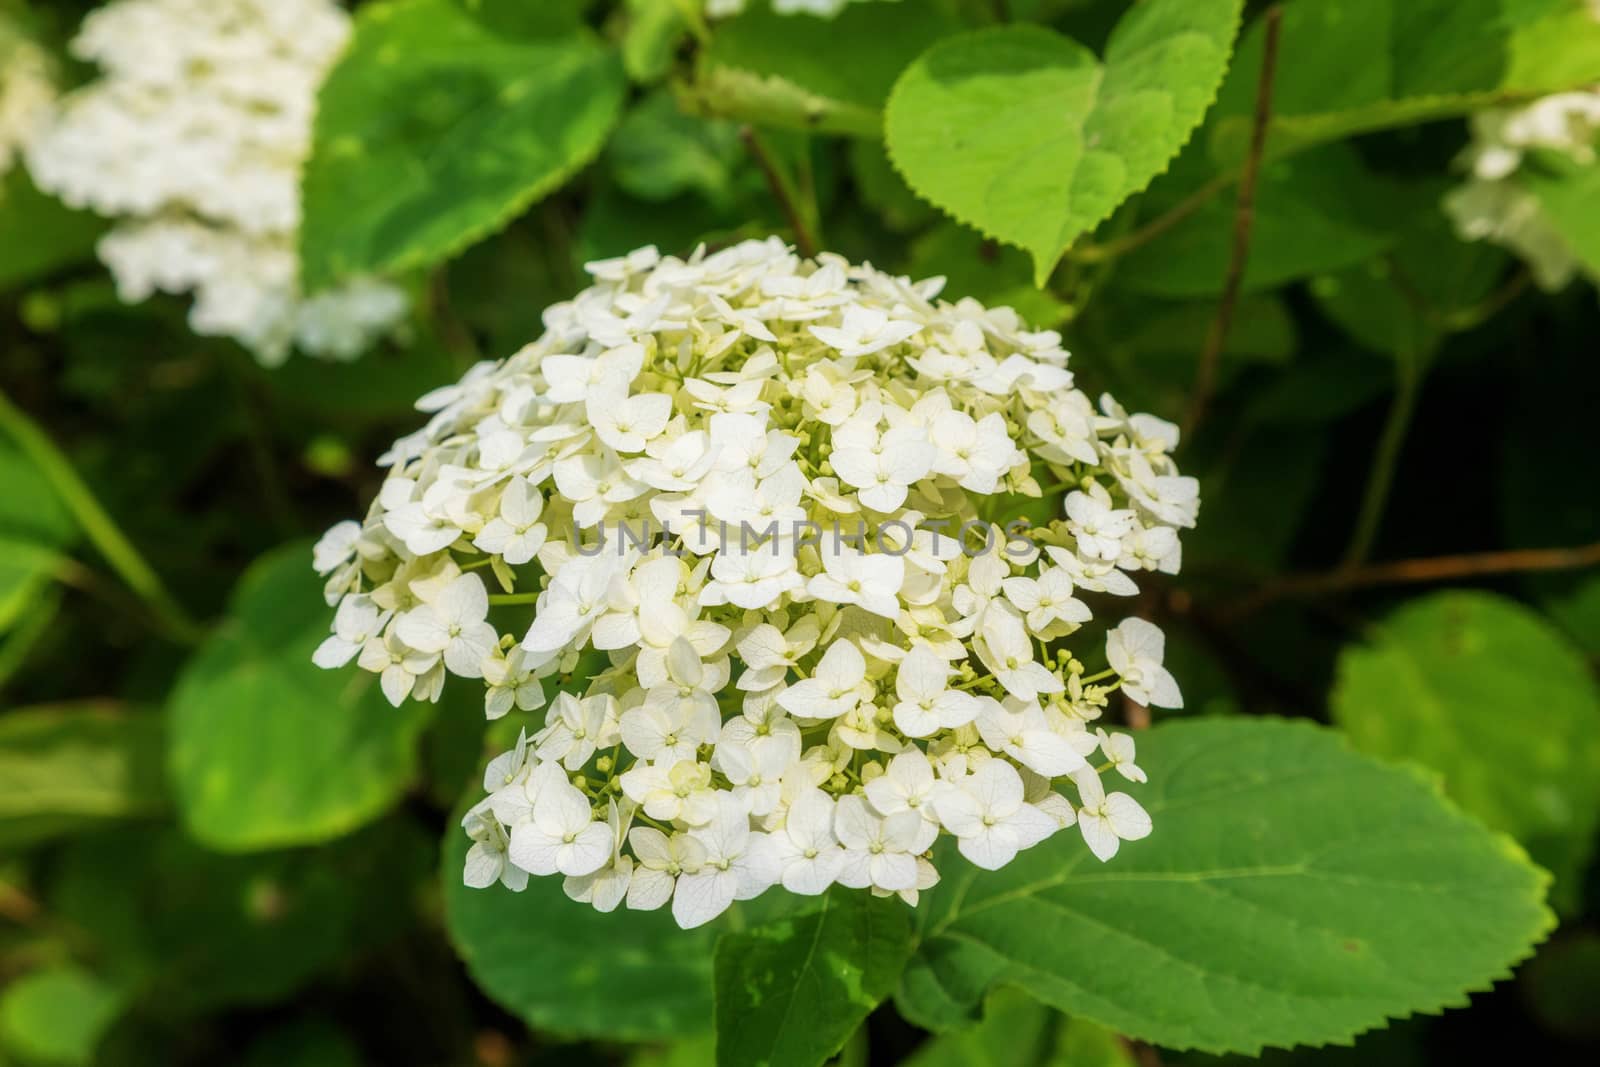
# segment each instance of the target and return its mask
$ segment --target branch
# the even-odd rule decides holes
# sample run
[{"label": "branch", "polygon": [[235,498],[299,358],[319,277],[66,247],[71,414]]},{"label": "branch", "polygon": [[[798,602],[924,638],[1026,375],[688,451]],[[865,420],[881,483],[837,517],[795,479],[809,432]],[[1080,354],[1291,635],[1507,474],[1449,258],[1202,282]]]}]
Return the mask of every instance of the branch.
[{"label": "branch", "polygon": [[763,174],[775,199],[783,212],[794,234],[797,249],[802,256],[808,258],[813,257],[820,251],[814,230],[801,207],[799,195],[793,183],[781,168],[764,141],[752,126],[746,125],[739,130],[742,140]]},{"label": "branch", "polygon": [[1182,435],[1187,438],[1200,422],[1214,390],[1218,364],[1231,327],[1247,264],[1258,180],[1268,132],[1282,14],[1282,6],[1276,5],[1266,11],[1263,60],[1259,77],[1250,148],[1241,177],[1235,217],[1232,252],[1222,295],[1199,360],[1191,401],[1183,422]]},{"label": "branch", "polygon": [[1329,572],[1292,576],[1267,585],[1239,601],[1221,614],[1229,621],[1237,621],[1281,599],[1307,597],[1386,585],[1416,584],[1510,574],[1579,569],[1600,566],[1600,542],[1578,547],[1516,550],[1413,559],[1353,567],[1343,567]]}]

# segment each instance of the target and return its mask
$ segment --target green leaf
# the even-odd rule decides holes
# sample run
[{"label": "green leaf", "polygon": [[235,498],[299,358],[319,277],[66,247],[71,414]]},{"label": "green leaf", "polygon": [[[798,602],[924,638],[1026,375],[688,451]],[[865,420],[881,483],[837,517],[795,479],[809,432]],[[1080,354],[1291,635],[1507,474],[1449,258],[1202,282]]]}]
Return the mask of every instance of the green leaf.
[{"label": "green leaf", "polygon": [[537,3],[529,3],[525,0],[451,0],[498,37],[534,38],[567,36],[582,27],[583,11],[589,0],[541,0]]},{"label": "green leaf", "polygon": [[[1337,144],[1297,156],[1265,163],[1260,177],[1243,286],[1246,293],[1271,288],[1316,273],[1341,269],[1370,258],[1392,246],[1401,216],[1395,183],[1378,178],[1364,166],[1352,146]],[[1232,254],[1237,194],[1232,190],[1209,201],[1160,237],[1121,258],[1117,283],[1133,290],[1167,296],[1216,295],[1222,291]],[[1154,218],[1176,205],[1198,182],[1176,171],[1156,181],[1141,202],[1141,217]],[[1183,157],[1205,165],[1194,145]]]},{"label": "green leaf", "polygon": [[0,435],[0,484],[6,488],[0,495],[0,535],[10,540],[26,541],[52,547],[63,547],[75,537],[76,527],[71,515],[43,473],[4,435]]},{"label": "green leaf", "polygon": [[715,958],[715,1009],[718,1067],[816,1067],[837,1053],[871,1011],[892,992],[911,950],[911,911],[898,900],[840,888],[825,895],[820,910],[724,936],[717,944]]},{"label": "green leaf", "polygon": [[[712,953],[718,925],[686,931],[678,928],[667,910],[647,912],[620,909],[605,915],[565,897],[560,877],[532,877],[526,890],[516,894],[498,885],[484,890],[464,886],[462,872],[469,840],[458,824],[464,803],[446,829],[441,862],[446,928],[472,979],[488,996],[535,1028],[573,1037],[587,1036],[624,1041],[641,1041],[693,1036],[705,1030],[711,1018]],[[477,782],[468,797],[482,797]]]},{"label": "green leaf", "polygon": [[577,249],[584,261],[622,255],[646,244],[655,244],[663,254],[689,255],[701,240],[716,233],[732,231],[729,216],[699,197],[681,197],[665,203],[650,203],[627,196],[608,184],[597,190],[584,215],[578,236]]},{"label": "green leaf", "polygon": [[0,715],[0,846],[10,847],[111,820],[160,814],[169,807],[163,772],[164,728],[157,715],[121,713],[91,704],[12,710]]},{"label": "green leaf", "polygon": [[28,1060],[50,1064],[89,1065],[101,1035],[122,1009],[124,999],[118,990],[90,972],[73,964],[63,964],[32,972],[10,983],[0,997],[0,1047]]},{"label": "green leaf", "polygon": [[[883,225],[896,232],[910,232],[924,229],[939,217],[937,210],[914,194],[891,164],[881,141],[858,139],[850,142],[849,158],[854,190],[863,205],[875,212]],[[952,224],[949,228],[958,231],[964,229]]]},{"label": "green leaf", "polygon": [[78,932],[117,983],[138,993],[139,1000],[175,1013],[206,1011],[233,1004],[265,1004],[285,997],[324,969],[416,925],[418,896],[431,873],[432,857],[427,838],[414,827],[396,819],[370,827],[329,847],[230,856],[208,851],[169,827],[133,827],[75,839],[63,850],[51,881],[50,913]]},{"label": "green leaf", "polygon": [[1522,606],[1489,593],[1442,592],[1412,601],[1384,621],[1369,644],[1348,647],[1340,656],[1338,682],[1331,701],[1334,717],[1360,750],[1388,759],[1414,761],[1441,774],[1446,791],[1456,802],[1491,826],[1514,835],[1556,878],[1555,897],[1568,908],[1574,905],[1600,823],[1600,696],[1583,658],[1552,625]]},{"label": "green leaf", "polygon": [[1584,166],[1575,165],[1549,169],[1527,168],[1517,175],[1517,180],[1525,184],[1537,199],[1546,216],[1559,232],[1564,243],[1590,278],[1600,284],[1600,189],[1600,166],[1591,164]]},{"label": "green leaf", "polygon": [[670,0],[624,0],[628,16],[621,44],[624,66],[630,79],[643,84],[652,84],[664,77],[672,67],[674,50],[689,30],[679,6]]},{"label": "green leaf", "polygon": [[[1114,286],[1097,294],[1066,332],[1070,349],[1083,355],[1075,360],[1128,407],[1172,418],[1180,418],[1191,394],[1200,348],[1217,313],[1216,301],[1173,301],[1145,298]],[[1218,384],[1225,387],[1240,371],[1252,365],[1282,366],[1290,361],[1296,346],[1295,324],[1284,304],[1272,295],[1245,297],[1235,304],[1232,328],[1219,365]]]},{"label": "green leaf", "polygon": [[305,287],[314,291],[350,274],[400,271],[434,264],[498,229],[538,199],[552,191],[596,155],[620,108],[624,84],[619,58],[586,33],[555,39],[517,39],[497,37],[447,0],[402,0],[362,7],[351,44],[320,92],[312,155],[305,170],[301,255]]},{"label": "green leaf", "polygon": [[43,590],[50,582],[59,564],[59,557],[56,552],[27,541],[21,541],[0,535],[0,634],[6,633],[39,598]]},{"label": "green leaf", "polygon": [[929,45],[958,27],[943,10],[921,3],[850,4],[833,19],[785,16],[757,9],[718,23],[709,44],[700,55],[694,83],[683,88],[687,105],[702,113],[816,132],[875,138],[882,136],[882,109],[899,72]]},{"label": "green leaf", "polygon": [[903,1067],[1028,1067],[1047,1062],[1046,1055],[1053,1045],[1056,1028],[1061,1020],[1060,1015],[1017,989],[1007,987],[995,991],[985,1002],[982,1020],[973,1026],[936,1037],[923,1044]]},{"label": "green leaf", "polygon": [[683,115],[667,92],[649,94],[623,119],[606,152],[617,184],[630,194],[651,201],[667,200],[686,193],[699,193],[714,205],[722,208],[731,204],[736,164],[745,156],[736,127],[729,123]]},{"label": "green leaf", "polygon": [[914,190],[947,212],[997,239],[1025,248],[1034,258],[1036,283],[1042,285],[1067,247],[1080,235],[1096,226],[1127,198],[1145,188],[1173,159],[1198,125],[1222,82],[1241,9],[1240,0],[1149,0],[1130,9],[1112,34],[1103,64],[1082,44],[1041,27],[1015,26],[973,32],[940,42],[912,63],[899,78],[886,110],[885,127],[890,156]]},{"label": "green leaf", "polygon": [[[1600,79],[1600,25],[1581,4],[1560,0],[1320,0],[1283,5],[1268,150],[1275,155],[1352,135],[1469,113],[1489,106],[1587,86]],[[1232,70],[1219,95],[1210,141],[1213,157],[1230,164],[1243,158],[1248,142],[1264,45],[1264,24],[1259,20],[1243,34]]]},{"label": "green leaf", "polygon": [[1201,523],[1184,542],[1185,555],[1192,561],[1233,572],[1258,571],[1286,558],[1321,482],[1330,446],[1328,433],[1299,425],[1291,427],[1263,427],[1250,434],[1244,447],[1239,447],[1225,462],[1201,474],[1201,493],[1208,506],[1207,522]]},{"label": "green leaf", "polygon": [[332,610],[326,607],[305,544],[295,544],[266,555],[247,571],[236,590],[228,618],[186,666],[171,700],[170,770],[184,826],[201,841],[218,850],[248,850],[324,841],[342,835],[386,810],[410,782],[417,762],[416,743],[433,706],[409,700],[396,709],[385,701],[373,675],[354,668],[322,671],[311,663],[312,652],[327,635]]},{"label": "green leaf", "polygon": [[1055,1056],[1049,1062],[1048,1067],[1137,1067],[1138,1061],[1129,1045],[1113,1032],[1082,1019],[1065,1020],[1057,1041]]},{"label": "green leaf", "polygon": [[897,1000],[912,1021],[944,1028],[961,1023],[994,983],[1015,983],[1054,1007],[1130,1036],[1175,1048],[1255,1052],[1263,1046],[1342,1042],[1393,1017],[1453,1007],[1506,974],[1554,924],[1542,901],[1546,878],[1509,839],[1488,830],[1447,803],[1430,781],[1351,752],[1337,734],[1309,724],[1267,719],[1179,720],[1150,731],[1140,740],[1140,760],[1152,779],[1137,795],[1154,820],[1155,832],[1103,865],[1066,835],[1024,853],[1000,872],[984,872],[952,861],[920,910],[921,941]]},{"label": "green leaf", "polygon": [[1406,196],[1415,206],[1388,256],[1314,279],[1310,289],[1320,309],[1363,346],[1403,358],[1427,353],[1439,337],[1459,327],[1451,320],[1467,312],[1490,292],[1510,261],[1505,252],[1486,242],[1463,242],[1438,206],[1443,184],[1426,181]]}]

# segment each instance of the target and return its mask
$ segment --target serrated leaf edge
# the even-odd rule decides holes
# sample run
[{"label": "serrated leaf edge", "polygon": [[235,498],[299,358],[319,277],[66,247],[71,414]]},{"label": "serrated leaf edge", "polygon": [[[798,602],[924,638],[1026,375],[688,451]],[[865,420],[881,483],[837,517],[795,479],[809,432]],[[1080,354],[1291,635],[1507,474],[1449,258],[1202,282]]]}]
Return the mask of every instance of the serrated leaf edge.
[{"label": "serrated leaf edge", "polygon": [[[1059,250],[1048,264],[1032,249],[996,235],[980,222],[937,202],[922,192],[913,181],[899,158],[887,128],[905,83],[906,74],[936,50],[955,42],[1006,34],[1013,34],[1020,28],[1070,40],[1074,40],[1049,28],[1022,25],[994,26],[949,36],[936,42],[910,62],[896,79],[883,108],[883,140],[891,165],[915,196],[942,213],[975,230],[988,239],[1017,248],[1028,254],[1035,264],[1034,277],[1036,288],[1043,290],[1066,252],[1079,237],[1092,232],[1129,200],[1147,190],[1154,181],[1169,171],[1173,163],[1204,126],[1206,116],[1216,102],[1238,44],[1243,15],[1241,4],[1233,19],[1224,64],[1198,116],[1162,166],[1137,187],[1132,189],[1084,228]],[[1105,56],[1098,56],[1101,72],[1106,68]]]},{"label": "serrated leaf edge", "polygon": [[[1546,901],[1554,877],[1533,861],[1521,845],[1508,835],[1492,829],[1464,811],[1445,794],[1441,777],[1414,764],[1385,762],[1358,751],[1341,731],[1303,720],[1269,716],[1252,716],[1248,721],[1330,736],[1347,755],[1388,772],[1404,774],[1420,783],[1448,813],[1483,830],[1506,857],[1536,873],[1536,893],[1540,904],[1538,925],[1528,933],[1527,949],[1511,959],[1501,971],[1485,976],[1481,983],[1392,1015],[1387,1015],[1370,1025],[1316,1040],[1286,1045],[1269,1041],[1238,1047],[1200,1043],[1170,1044],[1163,1042],[1163,1047],[1220,1055],[1231,1053],[1259,1056],[1265,1048],[1289,1049],[1333,1045],[1349,1047],[1362,1035],[1414,1017],[1439,1015],[1447,1010],[1468,1005],[1471,994],[1487,991],[1499,982],[1513,977],[1516,966],[1527,960],[1558,926],[1558,918]],[[930,932],[914,931],[913,959],[925,942],[941,936],[939,931]],[[1117,1026],[1097,1017],[1092,1011],[1078,1010],[1069,1013],[1116,1031]],[[1182,730],[1217,721],[1201,719],[1171,722],[1165,728]],[[986,996],[1002,985],[1014,985],[1034,995],[1023,982],[1001,980],[991,984],[985,991]],[[1060,1011],[1065,1009],[1036,997]],[[966,1029],[964,1025],[944,1032]]]}]

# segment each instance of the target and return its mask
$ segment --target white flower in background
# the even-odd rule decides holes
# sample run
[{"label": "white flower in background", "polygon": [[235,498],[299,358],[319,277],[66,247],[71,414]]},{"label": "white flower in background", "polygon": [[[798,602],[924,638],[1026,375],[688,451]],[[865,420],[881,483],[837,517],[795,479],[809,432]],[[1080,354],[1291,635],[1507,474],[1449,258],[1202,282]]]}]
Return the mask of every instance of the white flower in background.
[{"label": "white flower in background", "polygon": [[[471,883],[562,873],[567,894],[598,909],[669,907],[680,925],[697,925],[772,887],[813,895],[837,884],[913,901],[939,880],[929,848],[948,833],[970,862],[995,867],[1059,829],[1079,825],[1095,854],[1149,830],[1130,797],[1105,794],[1085,760],[1099,749],[1127,781],[1143,781],[1130,737],[1090,731],[1119,687],[1141,703],[1178,704],[1156,627],[1134,618],[1094,640],[1073,640],[1148,570],[1175,571],[1198,504],[1195,484],[1174,467],[1175,427],[1076,392],[1057,334],[1030,332],[1009,312],[937,300],[939,282],[911,282],[830,256],[804,261],[779,241],[751,241],[680,260],[648,249],[591,266],[596,285],[545,312],[545,335],[504,361],[483,364],[421,400],[429,422],[390,449],[386,481],[364,520],[336,525],[313,551],[335,618],[317,661],[377,672],[390,699],[436,700],[446,680],[481,679],[488,717],[536,714],[516,749],[494,760],[471,833]],[[999,499],[1066,482],[1074,489],[1051,500],[1054,517],[1017,535]]]},{"label": "white flower in background", "polygon": [[360,277],[329,291],[307,295],[299,290],[296,243],[300,220],[300,168],[309,153],[316,92],[350,35],[349,16],[332,0],[119,0],[88,14],[70,49],[78,59],[99,65],[102,77],[61,100],[57,112],[27,146],[28,167],[39,186],[67,202],[120,220],[98,247],[125,301],[138,303],[158,291],[195,295],[189,323],[198,333],[233,337],[267,364],[279,363],[296,346],[311,354],[350,360],[405,318],[407,300],[400,289]]},{"label": "white flower in background", "polygon": [[[1470,173],[1466,182],[1445,195],[1443,206],[1464,241],[1486,240],[1506,248],[1527,262],[1539,286],[1552,291],[1566,286],[1584,267],[1558,226],[1547,215],[1539,198],[1520,176],[1526,168],[1542,166],[1536,156],[1543,153],[1563,158],[1569,165],[1584,169],[1600,165],[1600,90],[1599,86],[1587,90],[1554,94],[1515,109],[1492,109],[1474,114],[1470,123],[1473,140],[1459,162]],[[1590,3],[1596,17],[1600,19],[1600,6]]]},{"label": "white flower in background", "polygon": [[10,29],[9,23],[0,13],[0,178],[9,172],[17,157],[36,137],[50,119],[57,94],[53,61],[48,54],[36,44]]}]

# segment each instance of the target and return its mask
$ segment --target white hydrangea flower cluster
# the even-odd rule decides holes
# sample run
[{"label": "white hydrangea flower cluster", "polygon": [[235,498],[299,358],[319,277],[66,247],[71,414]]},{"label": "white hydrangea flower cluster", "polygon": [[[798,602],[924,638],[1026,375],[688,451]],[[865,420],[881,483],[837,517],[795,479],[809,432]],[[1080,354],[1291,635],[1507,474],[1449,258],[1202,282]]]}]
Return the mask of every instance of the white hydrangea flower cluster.
[{"label": "white hydrangea flower cluster", "polygon": [[1549,291],[1563,288],[1582,268],[1559,228],[1546,216],[1537,196],[1516,178],[1531,151],[1556,152],[1582,166],[1595,166],[1600,142],[1600,88],[1591,91],[1563,93],[1542,98],[1522,108],[1489,110],[1472,116],[1473,142],[1462,158],[1471,175],[1466,183],[1447,194],[1444,205],[1463,240],[1488,240],[1510,250],[1527,262],[1538,284]]},{"label": "white hydrangea flower cluster", "polygon": [[349,16],[332,0],[119,0],[88,15],[71,46],[76,57],[99,64],[105,76],[62,101],[60,113],[29,147],[27,161],[37,183],[72,205],[123,219],[98,247],[126,302],[143,301],[157,291],[195,294],[190,326],[202,334],[234,337],[266,364],[280,363],[294,345],[314,355],[356,358],[375,337],[394,329],[406,313],[407,300],[400,289],[364,278],[307,299],[299,290],[296,238],[300,222],[299,172],[309,152],[316,91],[350,35]]},{"label": "white hydrangea flower cluster", "polygon": [[[1091,599],[1134,595],[1136,573],[1179,570],[1179,530],[1195,523],[1199,487],[1172,464],[1176,427],[1078,392],[1056,332],[1030,332],[1011,309],[936,300],[943,279],[913,282],[827,255],[804,261],[775,238],[677,259],[648,248],[588,267],[597,284],[545,313],[546,334],[507,360],[483,365],[418,402],[432,419],[382,458],[392,469],[365,521],[336,525],[314,552],[337,618],[315,662],[377,671],[389,699],[437,700],[446,675],[484,679],[488,717],[543,708],[542,723],[487,768],[487,797],[467,814],[467,884],[524,887],[530,874],[564,874],[567,894],[601,909],[670,907],[685,928],[774,886],[814,895],[834,883],[914,899],[938,879],[928,851],[943,832],[973,864],[996,869],[1063,828],[1074,827],[1101,860],[1151,828],[1135,799],[1101,785],[1105,771],[1143,782],[1132,738],[1094,728],[1115,688],[1144,704],[1180,706],[1157,627],[1130,617],[1105,637],[1106,669],[1091,673],[1064,642],[1091,620]],[[1060,513],[1036,527],[1010,519],[1041,497]],[[545,682],[572,675],[547,702]]]},{"label": "white hydrangea flower cluster", "polygon": [[0,18],[0,178],[8,173],[25,146],[29,144],[52,112],[56,94],[52,63],[48,54],[35,43],[15,33]]}]

